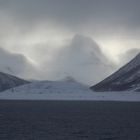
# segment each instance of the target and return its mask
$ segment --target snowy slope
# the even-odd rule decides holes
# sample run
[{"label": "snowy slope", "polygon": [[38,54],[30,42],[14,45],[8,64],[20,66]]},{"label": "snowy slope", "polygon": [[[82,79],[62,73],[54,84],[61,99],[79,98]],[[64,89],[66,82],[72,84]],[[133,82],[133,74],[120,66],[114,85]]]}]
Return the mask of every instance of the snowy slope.
[{"label": "snowy slope", "polygon": [[76,93],[74,94],[78,93],[93,92],[87,87],[82,85],[82,84],[72,81],[42,81],[40,82],[35,82],[21,86],[13,88],[9,90],[5,91],[5,93],[14,92],[12,93],[28,94],[44,94],[44,93],[46,94],[61,93],[71,94]]},{"label": "snowy slope", "polygon": [[136,88],[140,87],[140,55],[139,53],[136,57],[123,67],[113,74],[101,82],[97,84],[96,85],[91,87],[92,90],[97,91],[118,91],[133,90],[138,89]]},{"label": "snowy slope", "polygon": [[0,91],[3,91],[8,89],[11,88],[22,85],[28,83],[30,83],[26,81],[18,78],[14,76],[4,73],[0,72]]},{"label": "snowy slope", "polygon": [[139,94],[135,92],[101,92],[103,93],[96,92],[92,92],[89,88],[78,83],[73,81],[45,81],[41,82],[37,82],[25,85],[11,89],[8,90],[0,93],[0,99],[4,99],[23,100],[84,100],[103,101],[140,101],[140,94]]}]

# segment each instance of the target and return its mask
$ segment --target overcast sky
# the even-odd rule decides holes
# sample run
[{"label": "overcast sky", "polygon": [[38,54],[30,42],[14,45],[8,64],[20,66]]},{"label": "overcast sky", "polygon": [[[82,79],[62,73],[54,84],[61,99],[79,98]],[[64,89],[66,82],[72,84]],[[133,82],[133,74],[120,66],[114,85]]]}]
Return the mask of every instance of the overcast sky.
[{"label": "overcast sky", "polygon": [[[68,73],[78,79],[85,79],[87,71],[100,67],[100,65],[104,65],[104,71],[106,71],[104,75],[98,78],[93,77],[98,73],[94,72],[92,78],[90,73],[88,76],[87,74],[86,83],[95,83],[103,79],[109,74],[114,71],[112,67],[115,67],[114,70],[121,65],[122,65],[132,58],[140,49],[140,0],[0,0],[0,46],[4,49],[9,52],[15,53],[22,54],[36,67],[44,70],[43,73],[46,77],[50,79],[52,78],[47,76],[52,74],[53,80],[56,74],[59,78],[58,70],[62,73]],[[92,68],[88,66],[86,70],[78,76],[79,78],[76,77],[78,68],[80,68],[81,60],[85,61],[88,63],[95,60],[95,56],[97,59],[102,58],[98,62],[98,66],[92,63]],[[59,52],[66,52],[67,56],[64,57],[66,60],[61,67],[57,60],[63,54]],[[70,58],[74,52],[78,52],[75,55],[76,64],[71,63],[71,59],[73,62],[74,60]],[[78,50],[74,48],[76,39],[80,46],[83,46]],[[89,58],[82,56],[90,54],[94,50],[96,51],[92,54],[94,58]],[[73,68],[69,70],[64,68],[66,64]],[[89,45],[92,49],[92,51],[86,50]],[[97,47],[101,53],[97,53]],[[48,73],[48,71],[52,71],[53,68],[53,73]],[[89,80],[88,82],[89,77],[95,80]],[[65,51],[67,47],[69,51]],[[59,64],[59,68],[55,65]],[[104,59],[108,62],[103,62]],[[71,50],[68,48],[71,46]],[[1,60],[3,59],[0,55]],[[56,72],[54,72],[54,67]]]}]

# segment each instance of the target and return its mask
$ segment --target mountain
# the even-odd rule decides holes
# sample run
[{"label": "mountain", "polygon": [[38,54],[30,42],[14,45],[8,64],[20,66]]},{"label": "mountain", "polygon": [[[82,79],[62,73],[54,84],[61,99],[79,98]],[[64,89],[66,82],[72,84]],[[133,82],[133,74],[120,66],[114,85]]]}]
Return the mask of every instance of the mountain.
[{"label": "mountain", "polygon": [[29,83],[29,82],[26,81],[11,75],[1,72],[0,73],[0,92],[14,87]]},{"label": "mountain", "polygon": [[92,90],[97,91],[126,91],[131,90],[138,91],[139,88],[140,90],[140,52],[138,55],[127,64],[121,68],[116,72],[104,80],[97,84],[91,87]]}]

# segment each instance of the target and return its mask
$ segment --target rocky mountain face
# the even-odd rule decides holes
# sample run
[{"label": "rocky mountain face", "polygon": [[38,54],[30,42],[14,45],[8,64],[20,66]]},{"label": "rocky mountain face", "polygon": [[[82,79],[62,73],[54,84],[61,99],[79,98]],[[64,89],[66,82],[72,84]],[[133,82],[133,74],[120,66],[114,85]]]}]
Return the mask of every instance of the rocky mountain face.
[{"label": "rocky mountain face", "polygon": [[140,90],[140,52],[136,57],[127,64],[121,68],[116,72],[99,83],[91,87],[92,90],[97,91],[127,91],[131,90],[136,91]]},{"label": "rocky mountain face", "polygon": [[0,73],[0,92],[14,87],[29,83],[29,82],[24,80],[11,75],[1,72]]}]

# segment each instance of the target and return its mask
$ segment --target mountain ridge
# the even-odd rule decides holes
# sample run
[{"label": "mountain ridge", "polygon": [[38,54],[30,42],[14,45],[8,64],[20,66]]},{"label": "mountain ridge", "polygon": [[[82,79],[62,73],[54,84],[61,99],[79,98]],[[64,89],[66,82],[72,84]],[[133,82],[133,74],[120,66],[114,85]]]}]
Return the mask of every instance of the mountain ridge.
[{"label": "mountain ridge", "polygon": [[122,67],[117,71],[108,77],[106,78],[102,81],[91,87],[90,88],[95,91],[118,91],[133,90],[134,88],[134,91],[136,87],[140,86],[140,52],[137,56],[125,65]]},{"label": "mountain ridge", "polygon": [[29,83],[31,83],[27,81],[19,78],[15,76],[2,72],[0,72],[0,92],[14,87],[22,85]]}]

